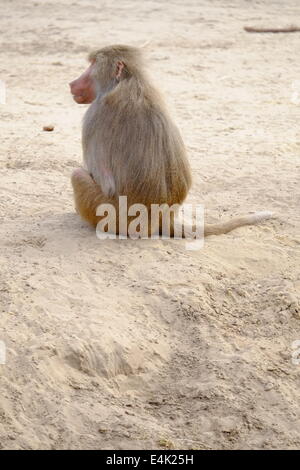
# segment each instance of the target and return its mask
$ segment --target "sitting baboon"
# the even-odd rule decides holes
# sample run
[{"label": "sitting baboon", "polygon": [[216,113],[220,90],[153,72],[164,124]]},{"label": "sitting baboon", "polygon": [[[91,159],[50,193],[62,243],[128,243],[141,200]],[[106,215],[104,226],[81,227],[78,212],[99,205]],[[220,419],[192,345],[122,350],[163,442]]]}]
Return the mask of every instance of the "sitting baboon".
[{"label": "sitting baboon", "polygon": [[[127,196],[129,206],[138,203],[150,208],[154,204],[181,205],[185,199],[191,186],[191,174],[184,144],[177,128],[170,117],[159,93],[151,84],[146,74],[140,49],[122,45],[114,45],[97,50],[89,55],[90,65],[84,74],[70,84],[71,92],[75,101],[80,104],[91,104],[86,112],[84,120],[82,138],[85,169],[78,169],[73,172],[72,179],[76,208],[83,219],[96,226],[101,218],[97,213],[97,207],[102,204],[112,204],[118,212],[119,196]],[[260,212],[250,215],[233,219],[228,222],[204,226],[204,235],[225,233],[243,225],[256,223],[271,216],[269,212]],[[171,237],[174,232],[175,220],[171,218]]]}]

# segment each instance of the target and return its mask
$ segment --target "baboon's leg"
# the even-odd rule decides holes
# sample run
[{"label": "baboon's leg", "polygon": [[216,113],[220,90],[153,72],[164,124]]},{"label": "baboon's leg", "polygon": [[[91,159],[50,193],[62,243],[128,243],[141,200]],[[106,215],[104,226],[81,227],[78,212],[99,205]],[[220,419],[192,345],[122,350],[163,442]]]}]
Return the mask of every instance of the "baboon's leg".
[{"label": "baboon's leg", "polygon": [[100,187],[95,182],[86,170],[81,168],[74,170],[71,178],[74,194],[75,206],[76,210],[82,218],[95,227],[102,217],[97,216],[96,213],[97,208],[100,204],[107,203],[113,204],[115,207],[115,201],[112,199],[105,196],[102,192]]},{"label": "baboon's leg", "polygon": [[[104,195],[99,185],[97,184],[86,170],[81,168],[74,170],[71,180],[73,185],[75,205],[77,211],[81,217],[92,225],[96,227],[99,222],[104,216],[97,216],[96,214],[98,206],[102,204],[110,204],[115,207],[116,225],[115,229],[117,235],[119,232],[119,204],[117,200]],[[170,220],[167,215],[168,226],[165,234],[162,225],[162,214],[160,213],[157,226],[152,227],[150,213],[151,215],[151,210],[148,206],[148,215],[146,215],[145,224],[140,227],[140,232],[142,236],[147,236],[151,237],[152,233],[151,228],[153,229],[153,234],[174,237],[174,215],[172,211]],[[120,232],[122,235],[127,235],[128,226],[135,218],[135,216],[127,216],[127,210],[126,208],[125,218],[125,225]],[[129,208],[132,202],[128,198],[127,202]],[[122,220],[124,220],[124,216],[123,214]]]}]

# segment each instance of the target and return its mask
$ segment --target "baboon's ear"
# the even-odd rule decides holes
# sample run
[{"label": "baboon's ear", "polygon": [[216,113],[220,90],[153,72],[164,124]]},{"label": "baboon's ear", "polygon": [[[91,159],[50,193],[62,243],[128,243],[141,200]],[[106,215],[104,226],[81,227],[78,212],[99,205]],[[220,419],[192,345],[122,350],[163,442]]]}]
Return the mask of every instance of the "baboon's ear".
[{"label": "baboon's ear", "polygon": [[116,65],[116,79],[119,80],[120,80],[121,76],[122,76],[122,72],[125,67],[125,66],[124,62],[120,61],[118,61]]}]

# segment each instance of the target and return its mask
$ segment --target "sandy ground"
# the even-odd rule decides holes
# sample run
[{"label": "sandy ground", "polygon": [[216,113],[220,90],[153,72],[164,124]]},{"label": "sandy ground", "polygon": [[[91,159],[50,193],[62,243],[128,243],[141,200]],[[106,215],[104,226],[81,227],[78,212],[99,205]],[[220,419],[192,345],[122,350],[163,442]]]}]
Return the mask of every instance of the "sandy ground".
[{"label": "sandy ground", "polygon": [[[299,0],[273,1],[220,0],[154,1],[123,0],[115,1],[76,0],[44,1],[0,0],[0,79],[6,83],[7,103],[0,105],[1,131],[0,164],[1,178],[0,223],[0,338],[7,346],[7,363],[0,366],[0,449],[129,449],[174,448],[183,449],[300,448],[299,365],[292,363],[292,342],[300,339],[299,210],[300,34],[248,34],[242,29],[244,25],[285,26],[300,20]],[[140,45],[150,39],[146,52],[154,80],[160,85],[185,139],[195,180],[188,201],[205,203],[208,222],[255,210],[273,210],[278,218],[261,226],[241,228],[230,234],[207,239],[204,250],[188,252],[183,241],[99,241],[89,227],[74,214],[69,174],[81,161],[80,125],[86,107],[76,105],[69,94],[68,83],[83,70],[88,49],[114,43]],[[55,124],[54,133],[42,132],[43,125]]]}]

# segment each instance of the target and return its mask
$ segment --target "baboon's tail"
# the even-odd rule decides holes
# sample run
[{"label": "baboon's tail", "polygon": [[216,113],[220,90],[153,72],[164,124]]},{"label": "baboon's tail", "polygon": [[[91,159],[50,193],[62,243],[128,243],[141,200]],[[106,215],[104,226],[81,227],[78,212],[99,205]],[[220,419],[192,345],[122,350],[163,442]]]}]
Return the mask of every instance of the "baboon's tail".
[{"label": "baboon's tail", "polygon": [[[214,224],[204,224],[204,236],[217,235],[224,234],[229,232],[239,227],[247,225],[253,225],[264,221],[273,217],[273,213],[268,211],[255,212],[255,213],[244,216],[237,217],[230,220],[226,222],[222,222]],[[190,230],[185,227],[185,238],[193,238],[192,232],[189,234]]]},{"label": "baboon's tail", "polygon": [[260,211],[249,215],[237,217],[225,222],[218,223],[214,224],[205,224],[204,229],[204,236],[224,234],[229,232],[239,227],[247,225],[253,225],[261,222],[268,219],[272,218],[273,213],[268,211]]}]

